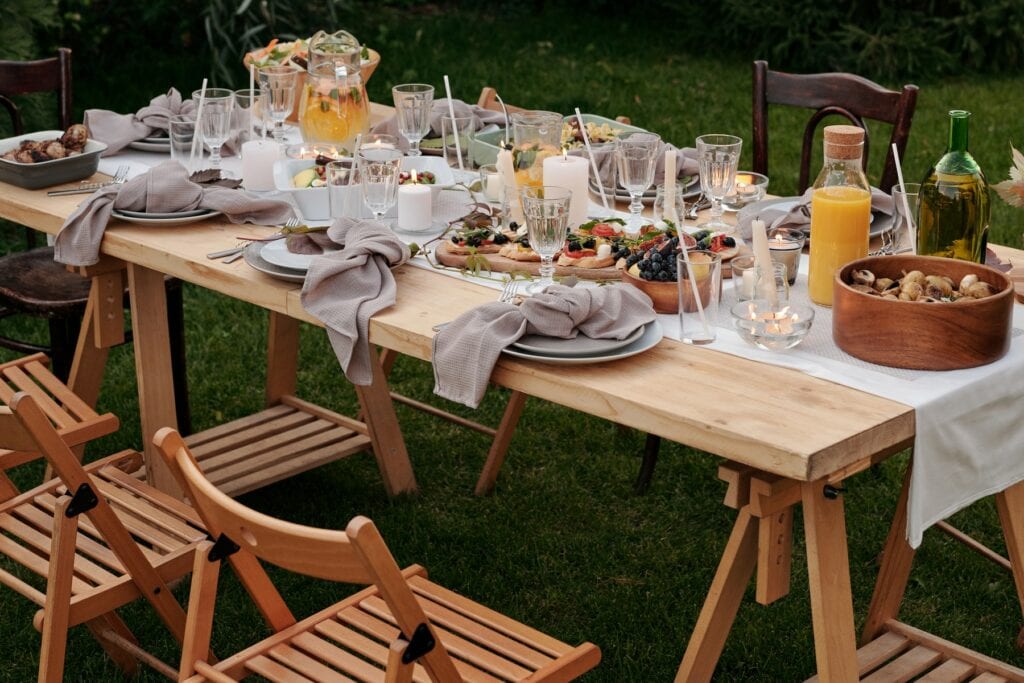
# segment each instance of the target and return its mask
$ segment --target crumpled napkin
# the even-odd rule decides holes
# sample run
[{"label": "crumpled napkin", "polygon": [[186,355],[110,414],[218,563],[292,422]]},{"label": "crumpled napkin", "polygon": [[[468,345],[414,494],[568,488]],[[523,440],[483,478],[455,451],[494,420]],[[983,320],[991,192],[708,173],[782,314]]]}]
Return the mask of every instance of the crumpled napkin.
[{"label": "crumpled napkin", "polygon": [[77,267],[97,263],[101,241],[113,210],[118,209],[151,213],[171,213],[202,209],[209,209],[221,212],[233,223],[251,222],[265,225],[280,224],[295,216],[292,206],[285,201],[262,198],[241,191],[217,187],[204,187],[189,180],[187,171],[178,161],[166,161],[154,167],[147,173],[126,182],[101,188],[83,202],[66,220],[56,238],[55,247],[55,261]]},{"label": "crumpled napkin", "polygon": [[372,369],[369,351],[368,328],[369,320],[373,315],[395,303],[397,288],[391,268],[406,262],[411,256],[409,249],[386,225],[377,221],[344,217],[336,220],[326,234],[343,249],[312,258],[301,293],[301,302],[307,311],[324,323],[332,346],[346,376],[355,385],[369,385],[372,381]]},{"label": "crumpled napkin", "polygon": [[[754,204],[740,210],[737,217],[737,232],[742,239],[751,239],[751,222],[756,219],[764,221],[768,230],[779,227],[784,227],[798,229],[808,232],[810,224],[812,188],[808,188],[796,204],[788,209],[779,209],[772,206],[761,208]],[[871,187],[871,211],[891,216],[894,211],[894,203],[892,197],[878,188]]]},{"label": "crumpled napkin", "polygon": [[160,132],[167,133],[170,118],[177,115],[195,116],[196,103],[191,99],[185,100],[173,86],[166,94],[158,95],[134,114],[120,114],[112,111],[99,109],[89,109],[85,111],[84,122],[92,138],[105,142],[108,146],[101,156],[110,156],[116,154],[129,144]]},{"label": "crumpled napkin", "polygon": [[591,288],[574,288],[561,285],[551,285],[541,294],[532,296],[518,305],[502,302],[493,302],[468,311],[440,330],[433,341],[434,394],[474,408],[478,406],[486,390],[490,376],[502,350],[526,334],[537,334],[562,338],[575,338],[579,333],[594,338],[623,339],[639,327],[657,318],[650,298],[639,289],[626,285]]},{"label": "crumpled napkin", "polygon": [[[490,124],[495,124],[504,127],[505,119],[503,112],[488,110],[476,105],[469,105],[460,100],[453,100],[452,104],[456,117],[471,116],[474,120],[472,128],[476,131]],[[442,135],[441,126],[441,118],[450,115],[447,97],[433,101],[430,116],[430,131],[426,134],[425,138],[437,138]],[[371,129],[371,133],[392,135],[398,138],[400,147],[404,152],[410,148],[408,142],[399,131],[397,115],[389,118],[377,124]]]}]

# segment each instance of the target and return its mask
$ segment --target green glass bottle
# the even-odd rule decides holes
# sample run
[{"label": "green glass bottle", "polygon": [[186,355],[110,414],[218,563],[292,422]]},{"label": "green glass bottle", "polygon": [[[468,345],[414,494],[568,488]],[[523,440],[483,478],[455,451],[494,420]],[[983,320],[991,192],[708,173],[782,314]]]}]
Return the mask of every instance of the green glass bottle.
[{"label": "green glass bottle", "polygon": [[920,189],[917,245],[919,254],[954,258],[982,263],[985,257],[990,211],[988,184],[982,171],[968,150],[968,125],[970,113],[962,110],[949,111],[950,128],[948,149],[925,178]]}]

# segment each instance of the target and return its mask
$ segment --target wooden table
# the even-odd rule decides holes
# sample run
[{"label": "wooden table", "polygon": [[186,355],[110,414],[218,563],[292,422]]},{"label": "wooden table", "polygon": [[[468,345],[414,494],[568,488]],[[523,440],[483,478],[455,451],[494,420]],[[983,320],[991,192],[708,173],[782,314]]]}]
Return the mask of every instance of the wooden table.
[{"label": "wooden table", "polygon": [[[549,366],[502,357],[491,378],[496,384],[716,454],[731,462],[721,474],[730,484],[727,501],[739,510],[738,519],[682,667],[679,680],[709,680],[755,563],[759,568],[759,597],[768,602],[784,594],[788,586],[788,548],[772,547],[767,539],[785,537],[794,505],[803,503],[816,658],[822,681],[857,680],[856,644],[843,503],[837,487],[843,479],[913,444],[915,411],[908,406],[779,367],[766,365],[665,339],[649,352],[615,363],[590,366]],[[249,268],[242,260],[231,264],[205,259],[206,253],[235,244],[234,235],[268,233],[272,228],[240,227],[215,219],[167,230],[112,223],[101,246],[114,271],[124,262],[131,291],[140,410],[150,479],[160,487],[173,488],[149,442],[158,427],[175,424],[162,276],[168,274],[271,311],[267,402],[327,419],[371,441],[390,493],[414,490],[415,482],[382,375],[359,392],[368,424],[364,432],[356,422],[289,398],[293,393],[298,321],[320,324],[302,309],[299,286],[275,280]],[[371,343],[424,360],[430,360],[433,326],[494,298],[494,290],[407,265],[395,271],[398,288],[397,304],[370,320]],[[44,191],[29,191],[0,184],[0,216],[54,234],[82,197],[47,198]],[[1024,252],[999,248],[1000,255],[1024,260]],[[200,441],[235,427],[200,435]],[[701,387],[699,398],[684,388]]]}]

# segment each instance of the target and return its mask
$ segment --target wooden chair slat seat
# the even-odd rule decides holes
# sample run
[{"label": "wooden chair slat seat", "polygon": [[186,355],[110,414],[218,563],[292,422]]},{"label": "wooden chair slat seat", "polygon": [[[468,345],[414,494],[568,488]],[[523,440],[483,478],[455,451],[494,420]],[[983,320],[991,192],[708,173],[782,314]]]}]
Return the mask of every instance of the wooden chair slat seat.
[{"label": "wooden chair slat seat", "polygon": [[[600,650],[589,642],[574,648],[428,581],[422,567],[399,568],[372,521],[356,516],[343,531],[317,529],[275,519],[243,506],[213,485],[204,475],[194,454],[174,429],[162,429],[154,439],[175,478],[193,504],[217,544],[207,541],[200,545],[193,570],[187,630],[180,671],[191,680],[236,680],[253,673],[276,681],[378,681],[392,683],[411,681],[513,681],[570,680],[593,668],[600,660]],[[212,554],[218,546],[230,549],[233,568],[276,633],[215,665],[204,658],[210,647],[221,556]],[[363,590],[301,621],[296,621],[260,564],[260,560],[307,576],[347,583],[368,584]]]}]

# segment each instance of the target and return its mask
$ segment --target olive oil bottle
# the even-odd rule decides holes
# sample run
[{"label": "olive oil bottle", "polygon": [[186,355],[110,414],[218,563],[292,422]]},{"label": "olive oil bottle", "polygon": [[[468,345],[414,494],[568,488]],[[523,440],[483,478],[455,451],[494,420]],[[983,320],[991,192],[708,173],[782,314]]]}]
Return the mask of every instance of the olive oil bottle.
[{"label": "olive oil bottle", "polygon": [[920,187],[917,254],[948,257],[983,263],[985,258],[990,210],[988,184],[982,171],[968,150],[968,125],[970,113],[962,110],[949,111],[950,121],[949,141],[947,151],[926,176]]}]

